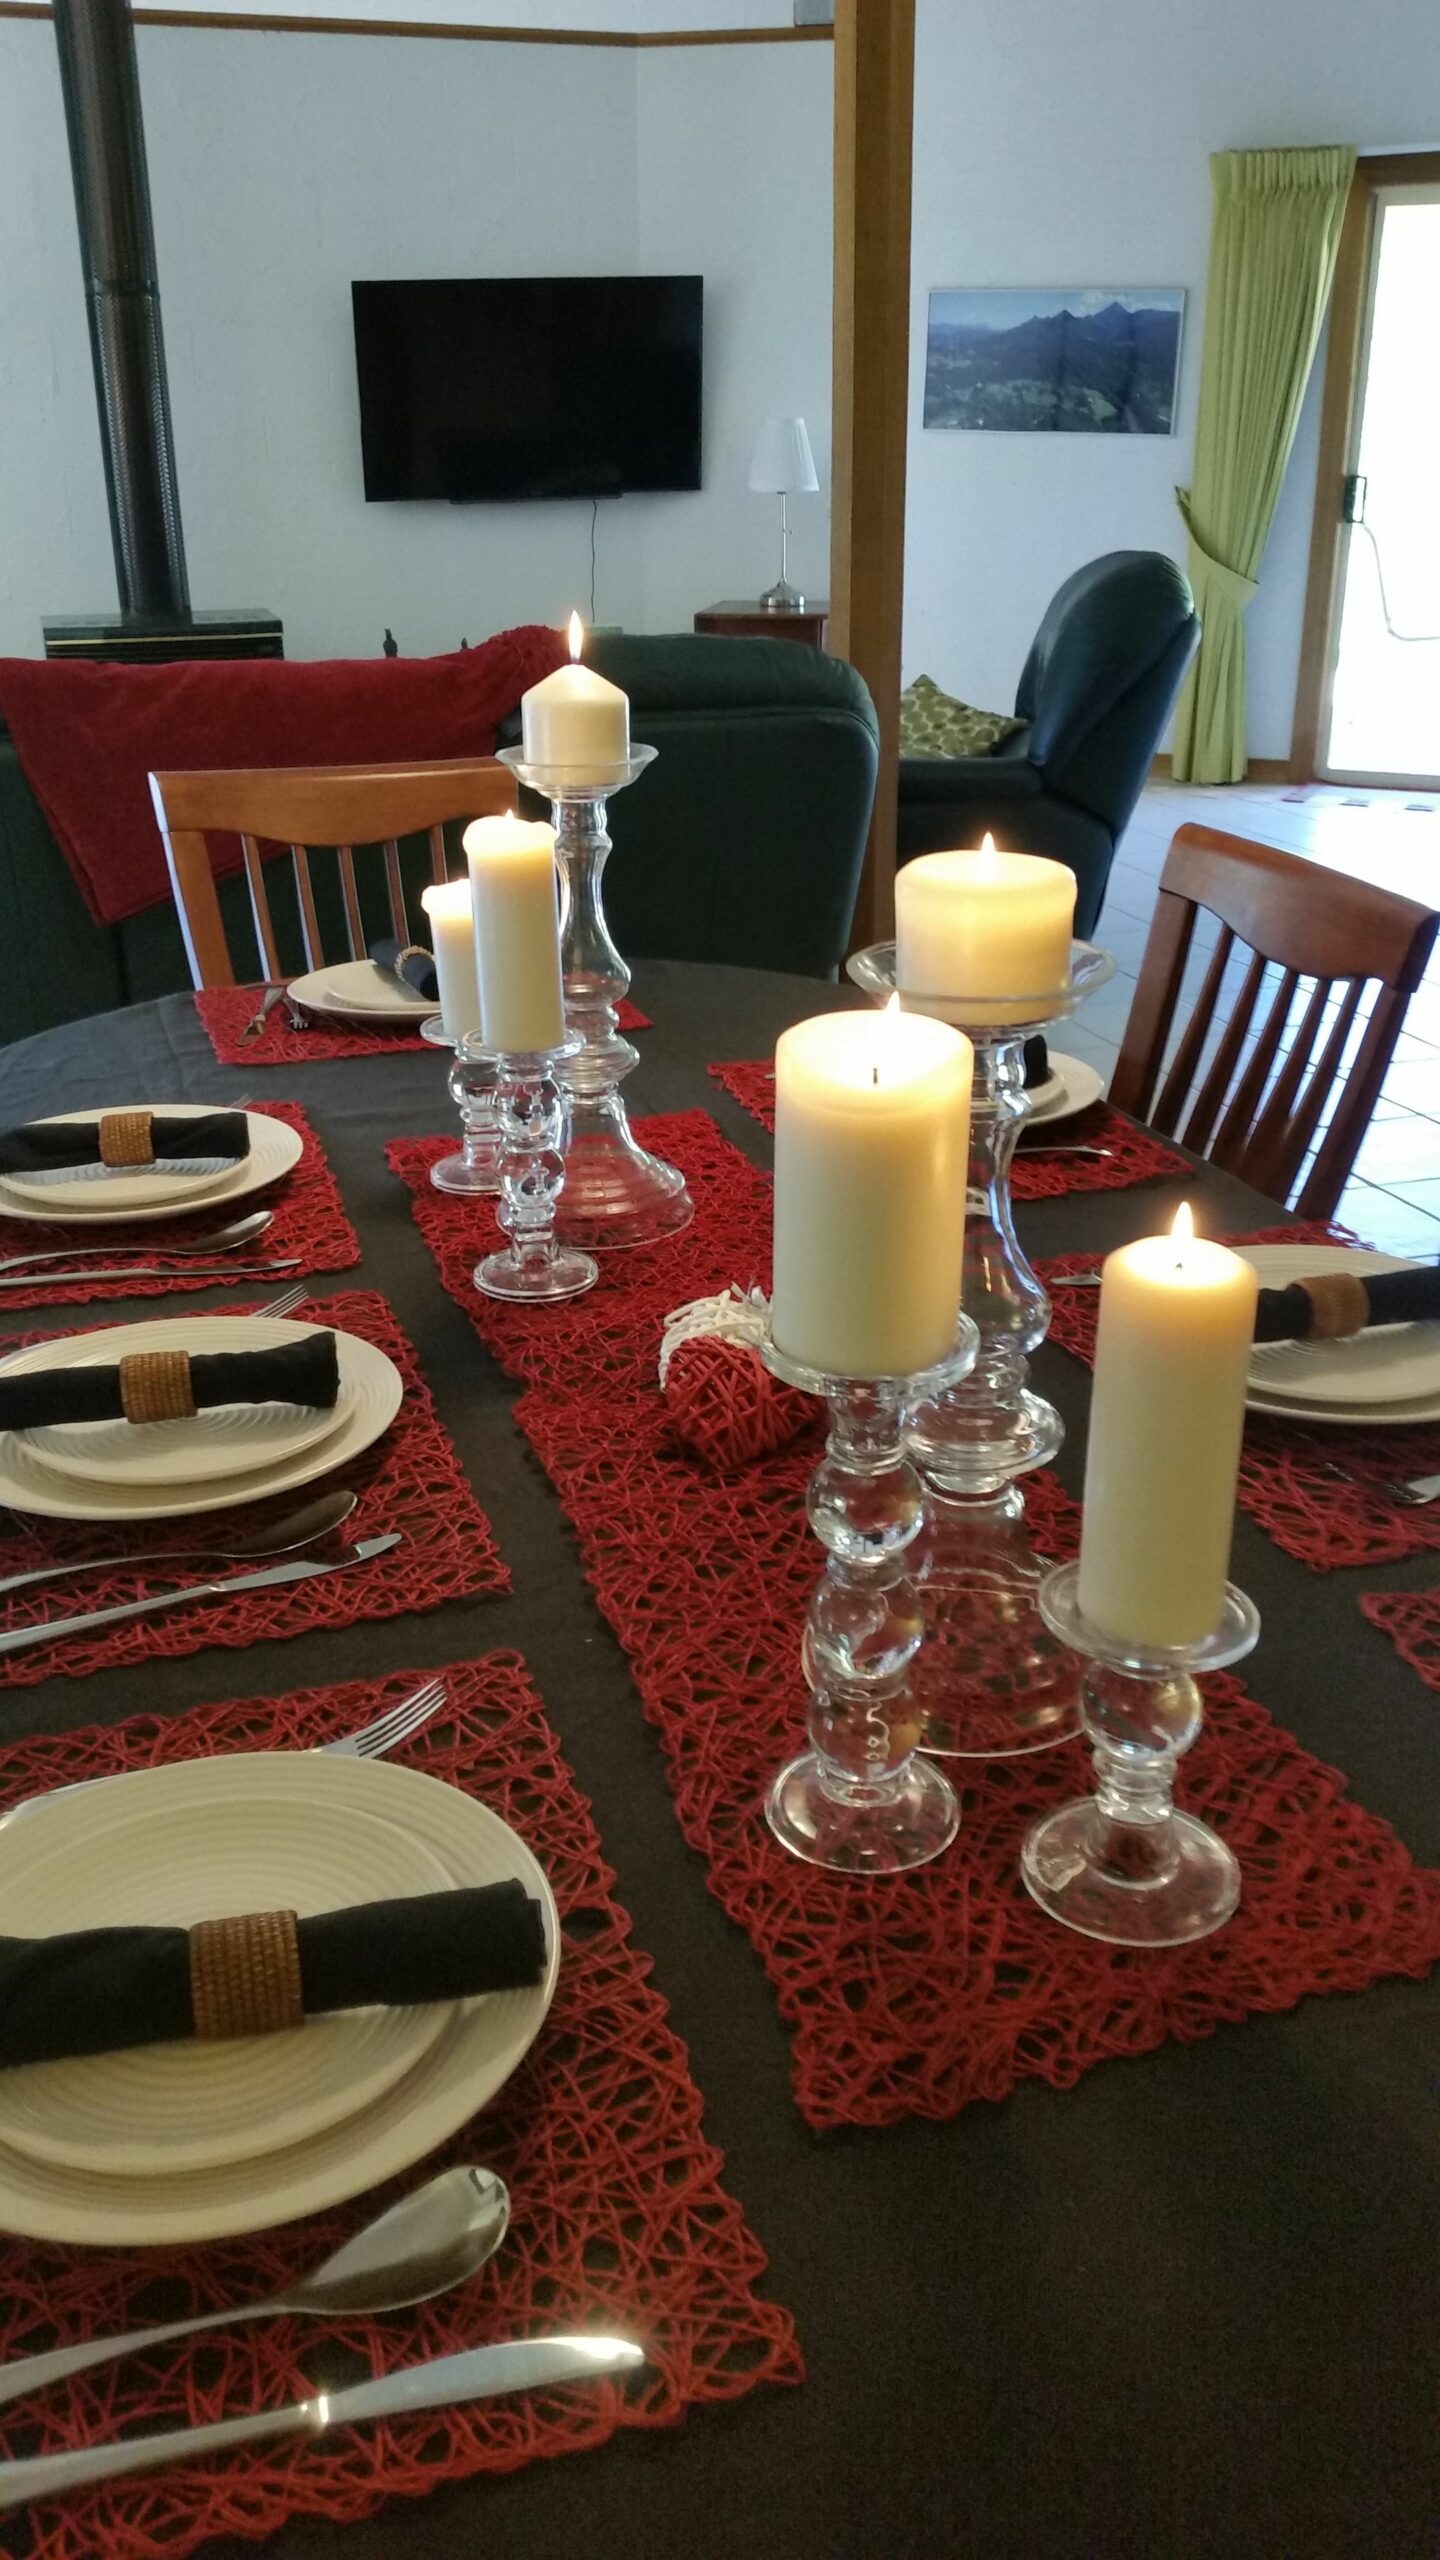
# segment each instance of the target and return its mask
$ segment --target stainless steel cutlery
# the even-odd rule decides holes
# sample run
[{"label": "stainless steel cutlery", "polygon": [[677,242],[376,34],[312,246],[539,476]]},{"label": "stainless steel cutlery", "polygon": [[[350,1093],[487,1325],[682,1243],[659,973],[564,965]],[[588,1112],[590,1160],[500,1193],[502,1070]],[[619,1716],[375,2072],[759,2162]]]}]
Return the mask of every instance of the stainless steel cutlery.
[{"label": "stainless steel cutlery", "polygon": [[582,2334],[488,2346],[403,2367],[385,2376],[276,2410],[100,2444],[80,2450],[0,2463],[0,2509],[59,2495],[107,2478],[278,2436],[318,2437],[331,2426],[355,2424],[517,2391],[622,2373],[646,2362],[642,2348],[623,2337]]},{"label": "stainless steel cutlery", "polygon": [[137,1552],[56,1561],[0,1579],[0,1596],[43,1581],[56,1581],[89,1572],[116,1569],[134,1570],[157,1566],[164,1570],[180,1564],[248,1561],[290,1554],[334,1532],[354,1511],[359,1497],[349,1489],[339,1488],[225,1546],[211,1544],[190,1549],[171,1546]]},{"label": "stainless steel cutlery", "polygon": [[[166,1260],[224,1255],[257,1238],[273,1223],[274,1210],[259,1210],[239,1219],[171,1244],[140,1243],[133,1249],[139,1253],[149,1252]],[[58,1262],[76,1263],[94,1256],[114,1255],[119,1248],[113,1232],[101,1242],[90,1246],[71,1244],[47,1247],[12,1255],[0,1260],[0,1274]]]},{"label": "stainless steel cutlery", "polygon": [[401,1532],[390,1532],[358,1542],[338,1555],[314,1560],[303,1558],[256,1573],[189,1583],[135,1600],[11,1630],[0,1636],[0,1656],[40,1643],[143,1616],[195,1601],[212,1599],[230,1594],[278,1587],[345,1570],[388,1551],[401,1542]]}]

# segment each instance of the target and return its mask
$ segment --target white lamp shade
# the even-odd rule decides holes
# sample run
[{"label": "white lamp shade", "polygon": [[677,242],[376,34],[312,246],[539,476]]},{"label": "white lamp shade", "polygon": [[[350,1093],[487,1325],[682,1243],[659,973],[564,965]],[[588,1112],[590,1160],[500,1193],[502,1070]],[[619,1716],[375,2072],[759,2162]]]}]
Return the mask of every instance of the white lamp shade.
[{"label": "white lamp shade", "polygon": [[768,419],[760,427],[749,472],[749,486],[752,491],[772,493],[819,490],[819,483],[805,422],[802,417]]}]

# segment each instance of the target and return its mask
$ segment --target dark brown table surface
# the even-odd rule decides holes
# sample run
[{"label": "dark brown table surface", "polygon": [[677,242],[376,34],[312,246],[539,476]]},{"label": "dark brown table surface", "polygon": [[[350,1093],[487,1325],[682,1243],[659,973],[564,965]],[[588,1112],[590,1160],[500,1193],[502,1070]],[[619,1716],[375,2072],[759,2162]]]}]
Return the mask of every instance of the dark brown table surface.
[{"label": "dark brown table surface", "polygon": [[[381,1149],[386,1136],[452,1128],[442,1058],[409,1054],[246,1073],[218,1068],[187,997],[36,1036],[0,1055],[0,1113],[7,1120],[105,1101],[298,1097],[314,1116],[364,1245],[364,1269],[337,1282],[382,1287],[406,1326],[515,1577],[512,1597],[422,1615],[80,1682],[59,1679],[0,1699],[5,1733],[41,1730],[519,1646],[533,1668],[682,2035],[734,2190],[771,2257],[770,2287],[795,2313],[810,2375],[804,2387],[696,2412],[674,2433],[621,2435],[599,2452],[389,2505],[364,2527],[295,2523],[265,2547],[280,2560],[614,2560],[653,2553],[667,2560],[1268,2560],[1405,2560],[1434,2550],[1438,1985],[1384,1985],[1097,2068],[1064,2094],[1034,2083],[952,2122],[816,2138],[789,2099],[786,2039],[751,1947],[714,1904],[680,1832],[622,1655],[592,1602],[556,1501],[508,1416],[513,1394],[440,1284]],[[1440,1706],[1357,1611],[1358,1588],[1429,1583],[1434,1559],[1362,1576],[1309,1574],[1240,1515],[1234,1564],[1264,1623],[1245,1677],[1258,1695],[1427,1861],[1440,1862]],[[636,999],[656,1018],[627,1091],[634,1110],[703,1106],[758,1161],[769,1141],[704,1073],[708,1061],[761,1055],[785,1022],[851,997],[801,979],[652,962],[637,969]],[[1110,1245],[1153,1227],[1175,1184],[1026,1207],[1019,1223],[1032,1253]],[[1070,1428],[1059,1472],[1079,1489],[1088,1379],[1079,1364],[1047,1348],[1035,1372]],[[1220,1227],[1256,1226],[1276,1213],[1238,1185],[1205,1172],[1190,1186]],[[60,1310],[10,1319],[13,1330],[80,1320]],[[222,1309],[232,1293],[210,1291],[165,1305]]]}]

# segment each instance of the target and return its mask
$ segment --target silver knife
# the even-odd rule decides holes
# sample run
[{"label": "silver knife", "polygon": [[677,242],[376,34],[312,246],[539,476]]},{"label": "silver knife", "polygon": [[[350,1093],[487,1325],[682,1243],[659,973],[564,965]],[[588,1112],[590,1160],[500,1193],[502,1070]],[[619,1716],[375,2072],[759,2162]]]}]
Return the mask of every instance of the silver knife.
[{"label": "silver knife", "polygon": [[402,2368],[390,2375],[273,2411],[119,2440],[78,2450],[0,2463],[0,2510],[61,2494],[106,2478],[276,2436],[318,2436],[328,2428],[632,2369],[646,2361],[641,2347],[621,2337],[574,2335],[484,2347]]},{"label": "silver knife", "polygon": [[0,1636],[0,1655],[72,1633],[110,1625],[192,1600],[286,1585],[345,1569],[390,1550],[401,1541],[401,1532],[390,1532],[361,1541],[330,1559],[301,1559],[250,1574],[189,1583],[136,1600],[15,1629]]},{"label": "silver knife", "polygon": [[214,1264],[175,1262],[157,1265],[131,1264],[99,1268],[90,1266],[73,1270],[46,1270],[0,1276],[0,1288],[52,1288],[75,1281],[91,1282],[156,1277],[197,1283],[205,1280],[265,1276],[301,1267],[299,1255],[255,1263]]}]

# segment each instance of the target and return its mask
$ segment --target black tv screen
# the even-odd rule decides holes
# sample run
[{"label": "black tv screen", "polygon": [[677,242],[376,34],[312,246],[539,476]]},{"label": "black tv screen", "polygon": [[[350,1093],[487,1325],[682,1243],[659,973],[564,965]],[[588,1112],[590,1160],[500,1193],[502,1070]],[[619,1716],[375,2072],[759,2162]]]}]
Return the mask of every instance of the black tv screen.
[{"label": "black tv screen", "polygon": [[701,439],[702,279],[698,276],[356,282],[352,288],[366,500],[492,501],[580,498],[700,488]]}]

